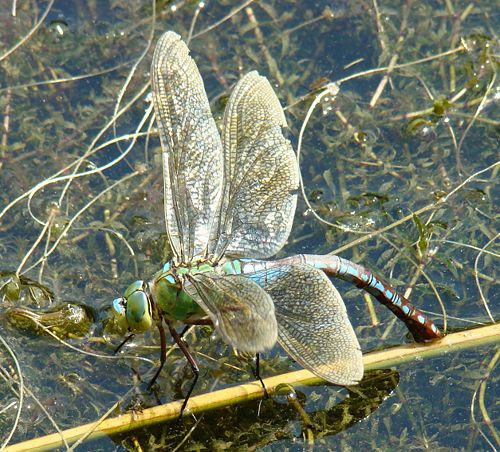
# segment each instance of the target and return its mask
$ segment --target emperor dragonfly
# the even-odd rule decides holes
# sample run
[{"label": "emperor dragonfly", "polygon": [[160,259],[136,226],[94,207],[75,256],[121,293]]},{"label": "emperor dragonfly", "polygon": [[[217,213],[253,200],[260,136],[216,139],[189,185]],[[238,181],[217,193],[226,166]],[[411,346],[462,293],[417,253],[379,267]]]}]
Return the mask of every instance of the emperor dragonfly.
[{"label": "emperor dragonfly", "polygon": [[150,282],[136,281],[113,303],[115,315],[132,333],[144,332],[155,324],[161,334],[161,364],[150,384],[154,383],[165,362],[166,345],[165,324],[191,364],[195,376],[181,409],[181,414],[198,378],[198,368],[175,329],[176,322],[188,324],[211,323],[226,343],[242,352],[260,353],[271,348],[278,342],[292,358],[315,374],[332,383],[343,385],[355,384],[364,376],[361,350],[340,295],[326,275],[338,277],[364,288],[403,320],[417,341],[429,341],[443,336],[432,321],[386,283],[365,268],[337,256],[298,255],[278,260],[265,260],[276,254],[284,245],[290,232],[296,206],[299,175],[296,159],[290,143],[281,133],[287,122],[282,107],[268,80],[254,71],[247,74],[236,85],[227,103],[220,136],[212,116],[201,76],[187,46],[176,33],[169,31],[160,38],[154,53],[151,74],[154,109],[162,148],[165,222],[173,257]]}]

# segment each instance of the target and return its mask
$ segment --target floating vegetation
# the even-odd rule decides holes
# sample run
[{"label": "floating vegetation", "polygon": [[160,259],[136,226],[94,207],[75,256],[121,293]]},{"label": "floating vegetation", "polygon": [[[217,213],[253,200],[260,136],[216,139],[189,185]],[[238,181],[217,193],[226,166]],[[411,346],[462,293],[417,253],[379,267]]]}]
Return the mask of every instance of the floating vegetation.
[{"label": "floating vegetation", "polygon": [[[162,32],[173,28],[185,40],[196,57],[216,122],[220,122],[230,91],[243,74],[255,69],[269,78],[285,110],[294,149],[298,149],[303,186],[290,238],[279,257],[300,253],[339,254],[387,276],[416,305],[424,309],[448,333],[492,323],[499,315],[496,267],[497,242],[495,193],[498,174],[498,19],[496,2],[427,1],[295,2],[275,1],[147,2],[30,2],[5,3],[0,11],[0,287],[2,310],[0,318],[0,447],[118,414],[184,398],[192,375],[179,349],[171,348],[155,394],[147,391],[147,383],[157,368],[159,338],[153,333],[137,339],[117,357],[112,353],[122,339],[108,322],[108,311],[118,291],[137,278],[152,276],[171,256],[162,219],[161,148],[151,113],[149,71],[154,45]],[[488,450],[500,447],[494,389],[498,384],[498,342],[397,365],[396,370],[366,377],[360,387],[292,386],[289,397],[232,405],[178,426],[146,429],[99,441],[98,448],[148,448],[191,449],[324,447],[329,448]],[[202,370],[196,395],[254,380],[253,365],[234,353],[209,327],[196,327],[184,337]],[[353,288],[337,281],[364,353],[409,341],[405,328]],[[77,306],[92,317],[81,331],[34,320],[60,316],[63,306]],[[298,367],[277,347],[261,358],[261,375],[274,376]],[[31,323],[19,327],[23,312]]]}]

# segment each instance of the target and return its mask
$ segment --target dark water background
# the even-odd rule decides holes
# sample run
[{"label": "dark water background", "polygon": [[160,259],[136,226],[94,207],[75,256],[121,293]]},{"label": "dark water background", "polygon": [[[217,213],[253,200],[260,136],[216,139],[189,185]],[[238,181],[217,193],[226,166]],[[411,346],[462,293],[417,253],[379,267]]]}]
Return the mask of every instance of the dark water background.
[{"label": "dark water background", "polygon": [[[214,115],[220,120],[230,88],[243,74],[254,69],[270,78],[285,108],[294,147],[309,106],[326,83],[378,67],[411,62],[435,55],[433,61],[393,69],[388,83],[373,107],[369,105],[383,75],[362,75],[343,84],[335,103],[325,98],[314,111],[305,131],[300,165],[310,206],[300,199],[290,240],[279,256],[302,252],[325,254],[433,204],[477,172],[490,167],[498,158],[497,12],[495,2],[372,1],[346,2],[255,1],[226,19],[243,2],[209,1],[201,10],[198,3],[157,1],[155,13],[151,2],[103,1],[18,2],[15,17],[7,0],[0,3],[0,125],[0,270],[2,277],[2,313],[16,306],[41,311],[64,301],[84,305],[93,318],[88,332],[72,334],[65,340],[78,349],[110,356],[121,339],[105,328],[110,301],[136,278],[152,276],[169,255],[163,229],[158,137],[142,135],[124,159],[120,158],[148,107],[149,66],[155,42],[163,31],[173,29],[186,38],[196,16],[190,48],[203,76]],[[316,425],[312,430],[286,401],[272,400],[253,402],[207,414],[190,433],[191,420],[81,446],[78,450],[173,449],[186,437],[181,450],[302,450],[312,447],[305,436],[312,431],[316,450],[493,450],[499,410],[496,400],[498,347],[486,346],[404,364],[382,372],[368,373],[360,388],[349,390],[326,385],[297,389],[300,403]],[[412,286],[411,300],[443,326],[443,314],[436,292],[446,311],[448,332],[490,322],[482,300],[487,302],[494,318],[499,316],[495,266],[496,166],[473,178],[445,202],[358,245],[343,248],[341,255],[372,268],[401,290]],[[0,318],[0,333],[17,357],[26,388],[33,392],[61,430],[96,420],[136,384],[135,395],[121,402],[120,410],[153,406],[158,402],[137,379],[154,364],[128,359],[106,359],[72,350],[44,333],[22,329],[3,314]],[[242,362],[208,328],[199,328],[187,337],[202,370],[197,394],[253,380],[251,364]],[[406,329],[383,308],[375,306],[379,325],[374,326],[361,291],[337,281],[364,352],[410,342]],[[15,425],[18,371],[3,344],[0,353],[0,442]],[[192,375],[181,353],[176,349],[169,357],[157,390],[162,402],[182,398]],[[56,431],[46,414],[27,395],[11,444]],[[298,367],[278,347],[263,359],[262,376],[275,375]],[[95,173],[46,185],[10,207],[10,202],[80,159],[77,171]],[[154,332],[138,339],[128,353],[156,360],[159,340]],[[138,65],[117,109],[127,108],[116,120],[116,128],[103,129],[112,119],[119,94],[134,64]],[[349,230],[344,231],[312,217],[311,208],[324,220]],[[43,264],[38,260],[61,238]],[[97,150],[98,146],[117,137],[122,140]],[[486,426],[485,409],[494,425]],[[484,383],[483,399],[477,392]]]}]

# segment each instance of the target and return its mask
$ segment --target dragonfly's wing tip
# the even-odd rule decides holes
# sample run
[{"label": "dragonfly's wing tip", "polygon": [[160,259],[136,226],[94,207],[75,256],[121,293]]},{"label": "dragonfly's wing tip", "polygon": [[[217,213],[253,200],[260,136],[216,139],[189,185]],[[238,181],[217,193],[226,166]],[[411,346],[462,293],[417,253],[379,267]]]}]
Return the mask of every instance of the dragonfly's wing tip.
[{"label": "dragonfly's wing tip", "polygon": [[253,276],[271,296],[274,302],[279,329],[279,343],[293,359],[316,375],[335,385],[355,385],[362,379],[364,370],[362,352],[354,331],[348,317],[344,303],[340,295],[323,272],[305,264],[295,264],[276,267],[271,270],[256,272]]},{"label": "dragonfly's wing tip", "polygon": [[249,72],[246,77],[255,79],[255,83],[254,94],[258,96],[266,102],[268,111],[272,116],[274,122],[282,127],[288,127],[283,108],[269,80],[266,76],[259,74],[257,70]]},{"label": "dragonfly's wing tip", "polygon": [[171,30],[167,30],[167,31],[163,33],[159,40],[159,42],[174,41],[176,41],[181,40],[181,36],[177,33],[176,32]]}]

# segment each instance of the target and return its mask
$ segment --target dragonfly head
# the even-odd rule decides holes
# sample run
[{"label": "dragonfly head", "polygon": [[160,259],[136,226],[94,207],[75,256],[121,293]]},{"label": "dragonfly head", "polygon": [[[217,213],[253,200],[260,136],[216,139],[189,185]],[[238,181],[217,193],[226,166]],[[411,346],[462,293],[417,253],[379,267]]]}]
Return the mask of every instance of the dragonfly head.
[{"label": "dragonfly head", "polygon": [[152,305],[147,284],[140,280],[131,284],[124,293],[123,297],[117,298],[113,301],[113,312],[119,326],[133,333],[143,333],[151,327],[153,322]]}]

